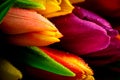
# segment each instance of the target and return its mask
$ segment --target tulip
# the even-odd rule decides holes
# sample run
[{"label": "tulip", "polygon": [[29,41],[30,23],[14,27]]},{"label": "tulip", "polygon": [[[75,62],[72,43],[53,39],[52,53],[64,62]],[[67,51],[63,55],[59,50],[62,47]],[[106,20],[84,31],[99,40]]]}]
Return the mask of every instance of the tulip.
[{"label": "tulip", "polygon": [[[46,6],[45,5],[46,9],[44,10],[38,9],[37,11],[41,14],[48,18],[54,17],[57,16],[65,15],[71,13],[74,8],[74,7],[75,6],[71,5],[79,2],[83,2],[85,0],[44,0],[44,3]],[[35,1],[39,2],[39,0],[32,0]]]},{"label": "tulip", "polygon": [[51,48],[43,47],[39,47],[42,51],[48,55],[53,59],[64,66],[71,70],[71,71],[75,73],[75,76],[66,76],[55,74],[45,71],[35,68],[27,66],[26,67],[26,71],[27,71],[29,75],[34,76],[38,79],[42,79],[40,78],[47,80],[94,80],[93,76],[93,72],[92,69],[88,66],[89,65],[85,63],[83,59],[75,55],[71,54],[70,53],[57,50]]},{"label": "tulip", "polygon": [[28,46],[32,45],[37,46],[44,46],[49,45],[53,43],[61,41],[58,38],[62,37],[62,35],[54,25],[48,20],[36,12],[34,11],[24,9],[16,8],[12,8],[4,18],[4,19],[1,25],[1,29],[3,33],[7,34],[6,38],[10,44],[11,43],[17,45]]},{"label": "tulip", "polygon": [[63,16],[52,18],[51,19],[51,20],[56,26],[59,30],[59,31],[65,36],[61,38],[61,42],[59,43],[60,45],[61,46],[66,50],[76,54],[81,55],[89,54],[93,52],[94,52],[107,48],[109,46],[111,38],[112,37],[116,36],[119,33],[116,30],[112,29],[111,25],[104,19],[97,15],[91,12],[79,7],[76,7],[73,12],[73,13]]},{"label": "tulip", "polygon": [[17,80],[22,79],[22,73],[8,61],[4,59],[0,59],[0,80]]}]

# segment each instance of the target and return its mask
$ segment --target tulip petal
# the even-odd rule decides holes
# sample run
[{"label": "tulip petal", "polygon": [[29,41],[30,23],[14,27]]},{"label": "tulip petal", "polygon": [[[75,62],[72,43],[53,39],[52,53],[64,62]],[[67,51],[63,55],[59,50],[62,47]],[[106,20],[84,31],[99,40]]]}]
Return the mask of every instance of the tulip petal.
[{"label": "tulip petal", "polygon": [[106,29],[104,29],[100,26],[95,23],[85,20],[83,20],[79,18],[75,15],[73,14],[69,14],[69,15],[57,17],[58,18],[52,18],[51,20],[56,26],[59,30],[59,31],[65,36],[61,38],[61,46],[62,46],[69,51],[74,52],[72,53],[76,53],[80,55],[87,54],[91,52],[93,52],[104,49],[105,48],[109,45],[110,41],[110,37],[105,30]]},{"label": "tulip petal", "polygon": [[95,23],[105,29],[109,35],[113,36],[117,36],[115,35],[118,34],[118,31],[112,28],[111,24],[106,20],[100,16],[95,14],[95,13],[92,12],[84,9],[80,7],[75,7],[75,9],[73,11],[74,14],[76,15],[80,18],[86,20],[88,20]]},{"label": "tulip petal", "polygon": [[2,23],[2,26],[4,27],[1,27],[3,32],[9,34],[17,34],[29,32],[41,31],[48,30],[52,31],[56,31],[57,29],[52,23],[45,18],[39,14],[37,12],[23,9],[17,8],[12,8],[5,17]]},{"label": "tulip petal", "polygon": [[96,66],[104,65],[112,63],[117,61],[120,60],[120,40],[119,39],[115,37],[116,38],[112,38],[109,46],[105,49],[91,53],[87,55],[87,58],[85,54],[84,57],[87,61],[89,64]]},{"label": "tulip petal", "polygon": [[69,0],[46,0],[46,10],[38,10],[39,13],[44,15],[45,17],[49,18],[57,16],[64,15],[71,13],[74,8],[70,2]]},{"label": "tulip petal", "polygon": [[[86,56],[93,57],[105,57],[112,56],[110,57],[115,56],[120,56],[120,40],[116,38],[112,38],[110,44],[107,48],[100,51],[95,52],[88,55]],[[117,58],[116,57],[116,59],[117,59]]]},{"label": "tulip petal", "polygon": [[12,44],[24,46],[28,45],[26,46],[46,46],[52,44],[56,42],[60,42],[61,41],[57,38],[62,36],[61,35],[61,34],[56,33],[58,32],[51,32],[47,33],[43,32],[44,33],[40,32],[35,32],[31,33],[27,33],[23,34],[11,35],[6,37],[8,42]]}]

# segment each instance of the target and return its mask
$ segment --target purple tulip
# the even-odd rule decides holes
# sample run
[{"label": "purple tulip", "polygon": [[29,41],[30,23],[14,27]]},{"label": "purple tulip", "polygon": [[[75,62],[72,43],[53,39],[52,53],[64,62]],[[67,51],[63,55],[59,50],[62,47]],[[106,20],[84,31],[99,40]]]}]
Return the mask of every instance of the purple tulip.
[{"label": "purple tulip", "polygon": [[67,15],[54,18],[51,19],[51,20],[56,26],[59,30],[64,36],[65,37],[61,38],[61,42],[60,43],[62,47],[66,50],[76,54],[81,55],[90,54],[90,53],[105,49],[106,48],[110,45],[111,37],[113,37],[117,34],[119,33],[117,31],[112,29],[111,25],[104,19],[95,14],[80,7],[75,7],[74,11],[73,12],[73,13]]}]

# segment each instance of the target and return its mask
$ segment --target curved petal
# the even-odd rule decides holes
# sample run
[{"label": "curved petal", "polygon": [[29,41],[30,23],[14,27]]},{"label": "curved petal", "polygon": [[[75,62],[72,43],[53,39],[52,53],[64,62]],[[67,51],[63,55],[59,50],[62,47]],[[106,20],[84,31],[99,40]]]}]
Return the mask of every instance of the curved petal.
[{"label": "curved petal", "polygon": [[80,7],[75,7],[75,9],[73,11],[74,14],[80,18],[86,20],[88,20],[95,23],[103,28],[107,31],[108,35],[112,36],[116,36],[118,33],[118,31],[112,28],[111,24],[106,20],[100,16],[92,12]]},{"label": "curved petal", "polygon": [[1,28],[4,33],[11,34],[17,34],[29,32],[43,31],[46,30],[53,31],[57,31],[57,28],[48,20],[39,14],[37,12],[24,9],[16,8],[12,8],[5,17],[2,23],[2,27]]}]

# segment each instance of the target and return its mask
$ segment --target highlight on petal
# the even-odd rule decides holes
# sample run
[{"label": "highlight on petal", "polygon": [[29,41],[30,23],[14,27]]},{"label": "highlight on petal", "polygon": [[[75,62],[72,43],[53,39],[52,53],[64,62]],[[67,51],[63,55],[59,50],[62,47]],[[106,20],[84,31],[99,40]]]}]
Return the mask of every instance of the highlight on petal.
[{"label": "highlight on petal", "polygon": [[22,79],[22,73],[8,61],[4,59],[0,58],[0,79],[3,80],[17,80]]},{"label": "highlight on petal", "polygon": [[46,10],[38,10],[38,12],[48,18],[57,16],[64,15],[71,13],[74,8],[70,2],[69,0],[46,0]]},{"label": "highlight on petal", "polygon": [[59,31],[65,36],[61,38],[61,42],[60,43],[62,47],[63,45],[63,48],[69,51],[80,55],[89,54],[91,52],[93,52],[104,49],[105,48],[109,45],[110,41],[110,36],[108,35],[106,30],[97,24],[93,22],[87,20],[81,19],[76,15],[72,14],[69,14],[69,15],[57,17],[56,18],[52,18],[51,20],[56,26],[59,30]]}]

